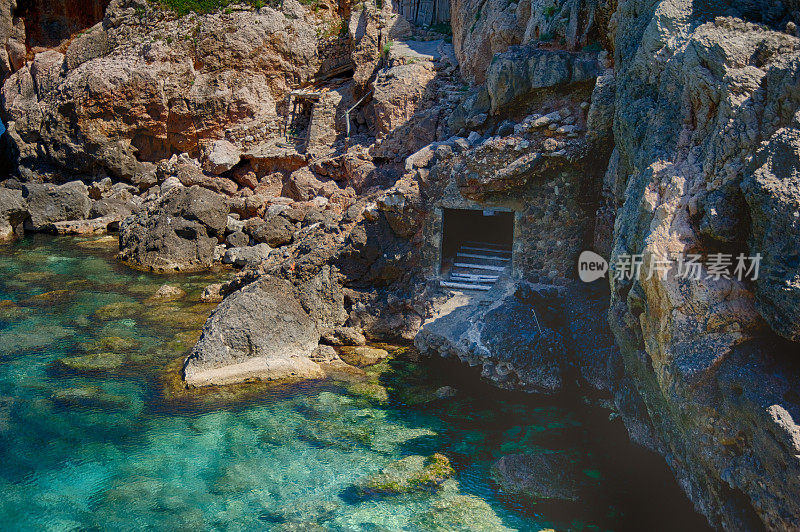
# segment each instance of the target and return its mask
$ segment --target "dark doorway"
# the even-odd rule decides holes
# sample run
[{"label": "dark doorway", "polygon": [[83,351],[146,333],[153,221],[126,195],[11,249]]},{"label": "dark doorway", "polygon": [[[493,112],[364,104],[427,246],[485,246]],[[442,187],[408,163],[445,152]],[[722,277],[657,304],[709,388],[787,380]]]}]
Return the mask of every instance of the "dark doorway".
[{"label": "dark doorway", "polygon": [[508,265],[511,259],[514,236],[514,213],[494,210],[477,210],[443,209],[443,227],[441,251],[441,274],[448,274],[454,265],[466,262],[471,264],[480,263],[497,266]]}]

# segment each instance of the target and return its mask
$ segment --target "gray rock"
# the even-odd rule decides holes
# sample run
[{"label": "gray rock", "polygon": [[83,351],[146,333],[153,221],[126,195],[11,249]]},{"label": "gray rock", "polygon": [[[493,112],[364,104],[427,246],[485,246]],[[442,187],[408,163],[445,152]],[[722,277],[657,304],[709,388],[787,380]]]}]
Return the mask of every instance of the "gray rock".
[{"label": "gray rock", "polygon": [[176,186],[163,196],[139,209],[134,215],[127,218],[120,224],[120,259],[138,266],[156,271],[196,271],[209,267],[214,259],[214,250],[223,237],[227,221],[227,204],[220,195],[198,186],[187,188]]},{"label": "gray rock", "polygon": [[749,241],[751,255],[762,254],[759,277],[756,283],[756,301],[761,314],[774,330],[789,340],[800,341],[800,240],[800,184],[797,174],[800,163],[800,130],[787,128],[777,131],[755,156],[752,165],[753,171],[742,184],[749,207],[749,212],[752,223],[752,233]]},{"label": "gray rock", "polygon": [[83,220],[89,217],[91,206],[91,201],[88,194],[88,189],[85,184],[79,181],[74,181],[63,185],[41,184],[26,184],[23,191],[23,195],[27,201],[30,216],[28,228],[34,231],[46,230],[49,225],[57,222],[79,220]]},{"label": "gray rock", "polygon": [[240,162],[241,158],[241,152],[237,147],[227,140],[218,140],[213,143],[206,159],[205,166],[206,170],[216,175],[220,175],[230,170]]},{"label": "gray rock", "polygon": [[453,356],[473,366],[482,365],[482,375],[501,387],[548,394],[561,390],[565,371],[570,355],[564,342],[563,324],[565,319],[560,314],[558,299],[550,294],[540,294],[525,284],[502,283],[494,288],[491,305],[464,305],[425,323],[415,339],[415,345],[425,354],[436,352],[445,357]]},{"label": "gray rock", "polygon": [[231,264],[238,267],[253,266],[257,266],[270,256],[272,249],[268,244],[264,243],[253,246],[228,248],[225,253],[222,259],[223,264]]},{"label": "gray rock", "polygon": [[250,239],[250,237],[242,231],[234,231],[226,236],[225,242],[228,246],[236,248],[248,246]]},{"label": "gray rock", "polygon": [[491,101],[491,108],[493,112],[539,89],[590,80],[600,75],[602,70],[595,53],[577,53],[562,51],[540,49],[527,46],[513,46],[506,52],[495,57],[491,64],[487,73],[487,88]]},{"label": "gray rock", "polygon": [[262,380],[272,380],[290,378],[320,378],[325,375],[318,364],[309,359],[318,345],[319,335],[316,324],[303,309],[295,298],[291,284],[271,277],[265,277],[228,296],[210,316],[203,329],[203,334],[184,364],[184,377],[187,383],[194,386],[235,383],[253,379]]},{"label": "gray rock", "polygon": [[266,243],[273,247],[279,247],[286,244],[291,243],[293,239],[294,227],[287,219],[281,216],[274,216],[266,220],[262,218],[252,218],[246,221],[244,229],[245,233],[251,236],[256,243]]},{"label": "gray rock", "polygon": [[4,188],[0,188],[0,242],[12,240],[23,235],[23,224],[28,215],[28,210],[22,195],[21,191]]}]

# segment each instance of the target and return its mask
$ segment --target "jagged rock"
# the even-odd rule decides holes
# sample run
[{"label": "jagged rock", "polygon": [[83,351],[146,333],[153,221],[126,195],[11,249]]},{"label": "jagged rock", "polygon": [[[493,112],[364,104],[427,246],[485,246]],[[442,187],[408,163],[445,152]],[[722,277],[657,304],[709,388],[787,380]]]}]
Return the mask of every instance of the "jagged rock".
[{"label": "jagged rock", "polygon": [[63,185],[29,183],[24,186],[23,195],[27,202],[29,215],[29,228],[34,231],[41,231],[46,229],[51,223],[86,219],[90,215],[91,203],[86,185],[79,181],[74,181]]},{"label": "jagged rock", "polygon": [[23,230],[23,224],[28,215],[28,210],[21,191],[13,190],[5,188],[0,188],[0,242],[4,241],[8,241],[22,236]]},{"label": "jagged rock", "polygon": [[353,327],[346,327],[340,326],[323,332],[322,337],[322,341],[331,346],[362,346],[366,344],[366,339],[361,331]]},{"label": "jagged rock", "polygon": [[220,283],[215,283],[205,287],[200,297],[200,300],[205,303],[214,303],[221,302],[223,299],[222,289],[223,285]]},{"label": "jagged rock", "polygon": [[222,239],[226,227],[228,208],[223,198],[217,194],[198,186],[186,188],[179,186],[171,189],[157,200],[145,205],[132,216],[125,219],[120,225],[120,258],[137,266],[157,271],[189,271],[207,268],[213,262],[215,248]]},{"label": "jagged rock", "polygon": [[[21,171],[33,170],[46,163],[76,174],[92,175],[102,172],[147,188],[152,182],[149,165],[174,153],[199,153],[204,145],[225,137],[225,132],[277,127],[276,101],[282,100],[296,83],[302,84],[321,71],[323,57],[317,52],[318,34],[327,29],[326,22],[309,7],[294,3],[279,9],[239,10],[206,14],[193,21],[193,40],[186,39],[186,22],[180,23],[146,4],[134,9],[125,2],[111,2],[104,21],[72,39],[59,63],[51,50],[36,55],[47,57],[49,66],[59,65],[57,76],[32,74],[32,69],[19,63],[2,91],[10,141],[15,146]],[[34,90],[46,77],[47,91]],[[289,77],[274,76],[276,65]],[[0,26],[0,39],[6,52],[7,44]],[[16,39],[9,39],[8,46],[17,49]],[[24,35],[20,42],[24,64]],[[53,127],[40,127],[44,120]],[[147,176],[145,186],[139,176]],[[252,50],[262,50],[253,57]],[[104,112],[113,106],[114,113]],[[249,76],[239,75],[247,69]]]},{"label": "jagged rock", "polygon": [[246,247],[250,241],[250,237],[242,231],[234,231],[226,236],[225,242],[228,246],[236,248],[237,247]]},{"label": "jagged rock", "polygon": [[203,334],[184,364],[184,378],[188,384],[196,386],[215,384],[228,384],[252,379],[261,380],[272,380],[288,378],[320,378],[325,375],[319,366],[309,358],[319,344],[319,333],[316,325],[295,299],[292,284],[273,278],[265,277],[228,296],[210,316],[203,329]]},{"label": "jagged rock", "polygon": [[265,220],[262,218],[252,218],[245,222],[244,231],[257,243],[264,243],[269,244],[273,248],[282,246],[292,242],[295,228],[284,216],[273,216]]},{"label": "jagged rock", "polygon": [[[756,283],[756,304],[761,314],[774,330],[789,340],[800,341],[800,246],[796,235],[800,234],[800,186],[796,177],[800,165],[800,130],[787,128],[776,132],[755,156],[752,164],[753,172],[742,184],[749,207],[749,216],[752,221],[752,232],[749,243],[751,256],[759,253],[762,257],[759,277]],[[739,221],[745,217],[734,210]]]}]

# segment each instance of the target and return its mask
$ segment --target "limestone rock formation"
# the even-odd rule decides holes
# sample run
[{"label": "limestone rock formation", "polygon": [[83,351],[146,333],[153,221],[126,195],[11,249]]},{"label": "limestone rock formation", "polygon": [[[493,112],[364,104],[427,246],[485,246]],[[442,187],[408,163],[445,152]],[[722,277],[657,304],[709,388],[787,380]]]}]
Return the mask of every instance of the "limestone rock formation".
[{"label": "limestone rock formation", "polygon": [[790,392],[799,380],[792,357],[797,347],[779,336],[796,339],[796,237],[797,188],[796,183],[796,110],[800,105],[800,93],[795,81],[800,73],[800,41],[795,37],[747,19],[777,23],[767,12],[757,13],[748,2],[733,2],[727,10],[693,11],[690,6],[662,0],[646,11],[638,11],[632,3],[621,4],[617,14],[615,142],[619,157],[610,180],[625,179],[624,195],[614,198],[619,209],[614,232],[613,263],[626,254],[643,254],[644,259],[685,254],[743,253],[764,255],[764,277],[739,281],[734,275],[714,276],[704,267],[701,280],[654,276],[638,280],[612,280],[610,322],[621,347],[625,368],[644,404],[636,419],[627,415],[629,428],[651,425],[651,429],[631,431],[634,437],[648,433],[652,439],[642,442],[663,453],[692,500],[713,525],[731,529],[748,529],[762,525],[775,530],[800,527],[797,493],[800,470],[796,447],[786,436],[800,416],[800,404]]},{"label": "limestone rock formation", "polygon": [[321,378],[324,374],[318,364],[309,358],[318,345],[320,336],[317,326],[295,298],[293,288],[289,283],[273,278],[264,278],[228,296],[210,316],[203,329],[203,334],[183,366],[186,383],[196,386],[242,382],[248,380],[272,380],[290,378]]}]

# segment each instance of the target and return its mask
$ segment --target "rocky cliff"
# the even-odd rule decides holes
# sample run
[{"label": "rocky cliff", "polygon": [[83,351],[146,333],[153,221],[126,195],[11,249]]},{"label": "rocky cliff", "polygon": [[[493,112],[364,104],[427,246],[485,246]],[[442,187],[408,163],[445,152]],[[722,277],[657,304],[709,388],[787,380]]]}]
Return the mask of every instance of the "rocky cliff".
[{"label": "rocky cliff", "polygon": [[[135,267],[164,272],[229,267],[242,269],[230,283],[209,290],[209,298],[224,298],[185,364],[186,382],[197,385],[292,377],[316,378],[345,365],[334,349],[375,339],[413,340],[423,353],[459,358],[498,386],[552,395],[575,389],[613,405],[633,439],[663,455],[688,495],[713,526],[734,530],[800,528],[800,426],[799,370],[793,358],[800,339],[800,251],[797,241],[800,206],[800,46],[797,2],[646,0],[453,1],[450,5],[452,36],[408,24],[391,3],[235,4],[208,14],[178,14],[146,0],[112,0],[99,21],[88,6],[78,18],[67,9],[0,1],[2,112],[14,172],[0,187],[0,237],[11,240],[25,231],[81,233],[120,229],[120,258]],[[511,265],[485,298],[461,294],[440,287],[446,210],[513,212]],[[697,254],[701,280],[662,275],[620,276],[625,258],[672,259]],[[577,256],[590,248],[611,262],[610,281],[583,285],[577,278]],[[737,279],[731,267],[713,270],[709,264],[719,254],[761,256],[759,278]],[[65,18],[66,33],[42,37],[35,29],[44,16]]]}]

